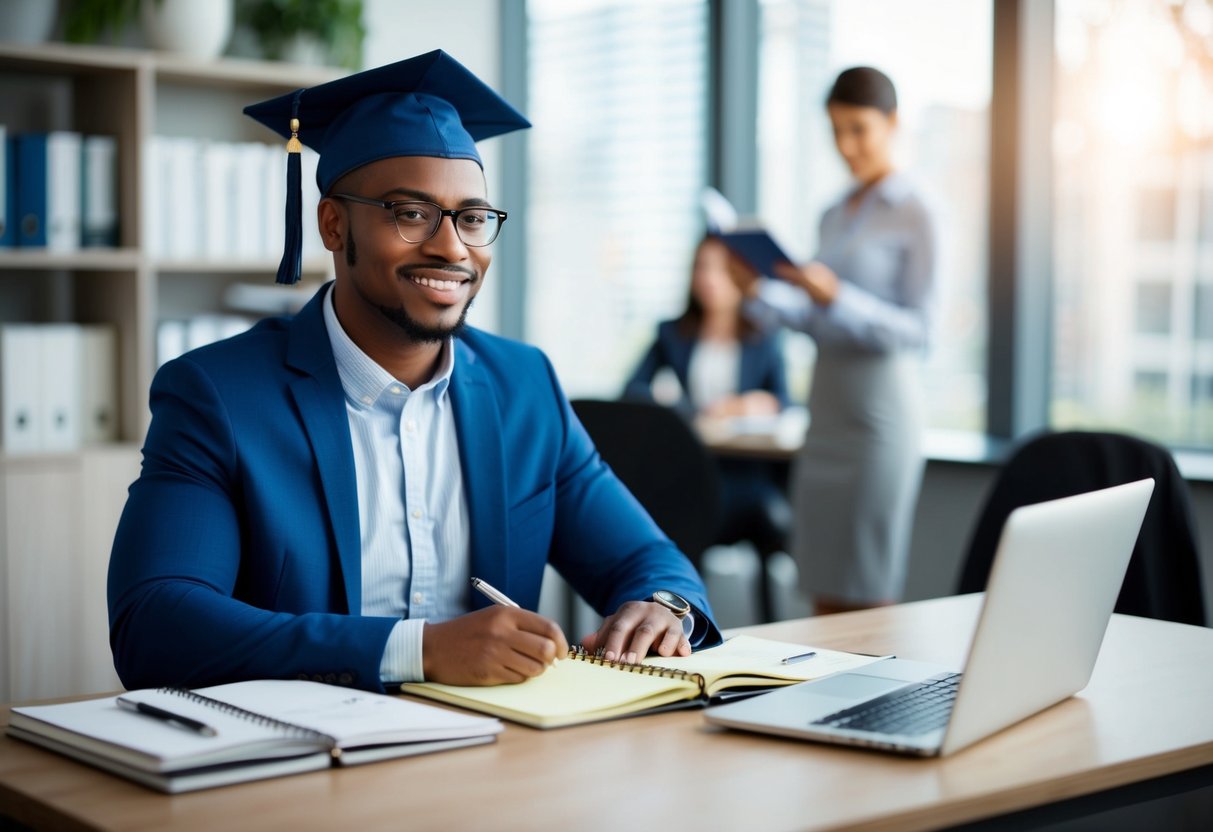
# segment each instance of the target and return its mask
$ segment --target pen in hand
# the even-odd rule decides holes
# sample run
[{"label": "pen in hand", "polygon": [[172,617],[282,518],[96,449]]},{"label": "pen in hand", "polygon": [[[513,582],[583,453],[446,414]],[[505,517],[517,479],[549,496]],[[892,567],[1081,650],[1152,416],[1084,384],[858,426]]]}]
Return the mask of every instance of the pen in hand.
[{"label": "pen in hand", "polygon": [[[497,605],[516,608],[520,608],[520,606],[506,595],[481,579],[474,577],[471,580],[472,587],[483,595]],[[555,657],[552,663],[559,664],[559,658]]]},{"label": "pen in hand", "polygon": [[483,580],[478,578],[472,577],[471,582],[473,589],[477,590],[495,604],[509,607],[520,608],[518,604]]},{"label": "pen in hand", "polygon": [[790,656],[781,660],[781,664],[787,665],[810,659],[816,656],[816,651],[811,651],[806,653]]},{"label": "pen in hand", "polygon": [[218,732],[213,728],[200,721],[165,710],[149,704],[118,697],[117,704],[121,707],[197,733],[203,736],[212,737],[216,736]]}]

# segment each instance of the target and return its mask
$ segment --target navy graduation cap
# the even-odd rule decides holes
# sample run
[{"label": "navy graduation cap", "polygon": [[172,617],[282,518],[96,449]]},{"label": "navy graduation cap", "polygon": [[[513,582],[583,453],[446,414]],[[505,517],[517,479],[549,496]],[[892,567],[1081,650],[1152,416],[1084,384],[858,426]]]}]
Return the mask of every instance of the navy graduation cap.
[{"label": "navy graduation cap", "polygon": [[317,182],[323,196],[342,175],[371,162],[397,156],[428,156],[475,161],[484,167],[475,146],[476,141],[531,126],[529,122],[499,95],[448,54],[438,50],[309,88],[301,89],[245,108],[243,112],[288,139],[288,165],[285,249],[276,282],[294,284],[300,279],[302,248],[301,217],[300,154],[303,143],[318,152]]}]

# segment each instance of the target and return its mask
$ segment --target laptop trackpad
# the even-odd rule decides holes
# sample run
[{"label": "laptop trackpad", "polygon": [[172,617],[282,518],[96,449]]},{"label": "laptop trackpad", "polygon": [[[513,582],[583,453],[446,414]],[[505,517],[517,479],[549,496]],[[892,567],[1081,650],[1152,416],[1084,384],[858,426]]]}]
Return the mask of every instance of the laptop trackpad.
[{"label": "laptop trackpad", "polygon": [[815,695],[824,695],[856,700],[862,700],[880,695],[886,692],[905,686],[908,682],[901,680],[849,673],[845,673],[811,683],[806,687]]}]

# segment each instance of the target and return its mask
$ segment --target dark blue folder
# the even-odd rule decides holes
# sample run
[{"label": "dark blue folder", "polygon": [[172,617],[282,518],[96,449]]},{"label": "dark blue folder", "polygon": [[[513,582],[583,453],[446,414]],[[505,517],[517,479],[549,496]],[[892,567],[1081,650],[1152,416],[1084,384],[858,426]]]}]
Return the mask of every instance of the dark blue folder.
[{"label": "dark blue folder", "polygon": [[752,230],[740,230],[718,233],[717,235],[731,251],[762,275],[774,276],[774,265],[778,262],[794,263],[791,259],[765,230],[756,229]]}]

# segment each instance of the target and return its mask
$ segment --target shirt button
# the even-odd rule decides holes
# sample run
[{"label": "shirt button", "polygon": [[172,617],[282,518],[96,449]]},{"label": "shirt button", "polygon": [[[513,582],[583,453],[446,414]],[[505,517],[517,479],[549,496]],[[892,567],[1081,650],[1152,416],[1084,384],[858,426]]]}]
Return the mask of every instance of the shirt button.
[{"label": "shirt button", "polygon": [[369,405],[373,403],[372,397],[364,395],[361,399],[362,403]]},{"label": "shirt button", "polygon": [[410,419],[405,422],[405,428],[407,432],[414,432],[416,429],[416,423],[414,420]]},{"label": "shirt button", "polygon": [[391,393],[398,395],[402,392],[402,388],[398,386],[393,386],[389,389]]},{"label": "shirt button", "polygon": [[411,512],[411,516],[415,519],[420,519],[422,516],[422,510],[416,509]]},{"label": "shirt button", "polygon": [[413,602],[419,604],[424,602],[425,598],[425,594],[419,591],[414,593],[412,598]]}]

